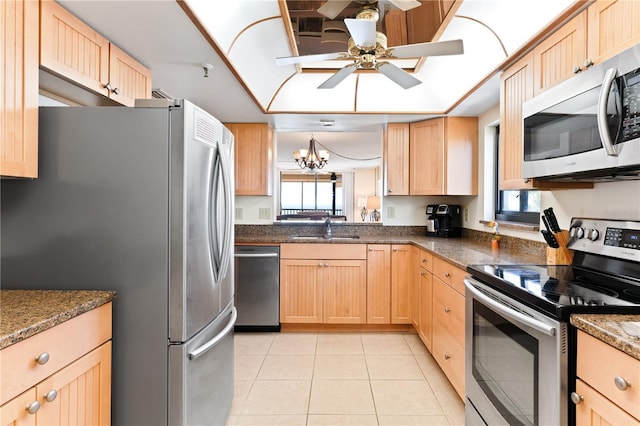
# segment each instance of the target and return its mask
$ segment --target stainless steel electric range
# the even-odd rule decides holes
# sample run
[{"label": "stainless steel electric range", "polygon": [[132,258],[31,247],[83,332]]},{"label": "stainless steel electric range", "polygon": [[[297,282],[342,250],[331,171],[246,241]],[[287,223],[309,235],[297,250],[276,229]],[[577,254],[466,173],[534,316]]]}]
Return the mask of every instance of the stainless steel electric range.
[{"label": "stainless steel electric range", "polygon": [[640,221],[572,218],[567,247],[575,253],[571,265],[471,265],[466,269],[472,275],[466,279],[466,424],[471,425],[550,425],[573,424],[575,410],[568,397],[575,387],[575,328],[568,326],[571,313],[640,313]]}]

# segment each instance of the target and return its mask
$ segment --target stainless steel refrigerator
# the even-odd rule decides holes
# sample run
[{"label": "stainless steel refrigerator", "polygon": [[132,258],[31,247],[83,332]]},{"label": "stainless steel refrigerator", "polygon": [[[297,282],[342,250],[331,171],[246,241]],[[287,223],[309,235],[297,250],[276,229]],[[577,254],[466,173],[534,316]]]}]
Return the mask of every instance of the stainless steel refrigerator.
[{"label": "stainless steel refrigerator", "polygon": [[117,291],[113,306],[112,419],[113,425],[217,425],[226,423],[233,395],[233,328],[237,313],[233,304],[234,279],[233,244],[233,136],[219,121],[188,101],[159,101],[164,106],[144,107],[41,107],[39,111],[39,178],[32,180],[1,180],[1,282],[3,288],[55,289],[104,289]]}]

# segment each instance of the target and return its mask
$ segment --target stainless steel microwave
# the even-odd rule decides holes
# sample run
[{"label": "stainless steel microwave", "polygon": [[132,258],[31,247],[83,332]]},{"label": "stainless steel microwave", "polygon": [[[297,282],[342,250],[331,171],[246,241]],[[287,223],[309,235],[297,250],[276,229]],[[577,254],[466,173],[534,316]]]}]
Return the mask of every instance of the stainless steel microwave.
[{"label": "stainless steel microwave", "polygon": [[545,91],[523,104],[523,177],[554,181],[582,181],[593,182],[640,179],[640,48],[639,44],[606,61],[594,66],[580,74]]}]

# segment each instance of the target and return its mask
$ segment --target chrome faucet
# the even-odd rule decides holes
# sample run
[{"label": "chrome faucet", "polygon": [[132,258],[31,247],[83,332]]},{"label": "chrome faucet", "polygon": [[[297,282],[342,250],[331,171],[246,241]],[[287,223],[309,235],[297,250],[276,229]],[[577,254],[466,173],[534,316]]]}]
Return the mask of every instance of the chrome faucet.
[{"label": "chrome faucet", "polygon": [[327,217],[325,221],[326,228],[324,233],[323,238],[331,238],[332,234],[331,226],[331,222],[330,217]]}]

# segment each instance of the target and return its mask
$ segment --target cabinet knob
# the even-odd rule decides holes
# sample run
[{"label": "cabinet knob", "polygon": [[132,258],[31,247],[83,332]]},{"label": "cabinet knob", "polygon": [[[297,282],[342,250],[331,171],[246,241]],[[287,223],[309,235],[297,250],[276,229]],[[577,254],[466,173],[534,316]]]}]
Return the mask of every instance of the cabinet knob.
[{"label": "cabinet knob", "polygon": [[322,267],[324,265],[321,263],[322,262],[318,263],[318,267]]},{"label": "cabinet knob", "polygon": [[117,95],[121,92],[120,91],[119,88],[113,88],[112,90],[112,94],[113,93]]},{"label": "cabinet knob", "polygon": [[449,307],[445,307],[444,310],[445,313],[450,313],[450,311],[451,311]]},{"label": "cabinet knob", "polygon": [[388,193],[392,193],[394,191],[390,188],[388,188]]},{"label": "cabinet knob", "polygon": [[53,389],[48,392],[44,394],[44,399],[48,402],[52,402],[56,399],[58,394],[57,390]]},{"label": "cabinet knob", "polygon": [[575,392],[572,392],[570,396],[571,400],[575,405],[579,405],[580,404],[584,401],[584,397]]},{"label": "cabinet knob", "polygon": [[373,250],[374,249],[370,247],[369,246],[368,251],[372,252]]},{"label": "cabinet knob", "polygon": [[594,65],[594,62],[589,58],[587,58],[584,63],[583,66],[585,69],[590,67]]},{"label": "cabinet knob", "polygon": [[425,257],[424,259],[423,257],[421,260],[422,263],[425,263],[426,261]]},{"label": "cabinet knob", "polygon": [[397,248],[393,248],[392,250],[393,252],[397,252]]},{"label": "cabinet knob", "polygon": [[324,264],[325,267],[329,267],[329,264],[327,263]]},{"label": "cabinet knob", "polygon": [[580,66],[576,65],[575,67],[574,65],[573,72],[575,74],[577,74],[582,71],[582,68]]},{"label": "cabinet knob", "polygon": [[421,271],[421,275],[424,276],[425,274],[425,272],[423,271]]},{"label": "cabinet knob", "polygon": [[110,83],[108,83],[103,86],[103,87],[109,91],[109,92],[112,91],[113,88]]},{"label": "cabinet knob", "polygon": [[451,275],[449,272],[445,272],[445,277],[449,278]]},{"label": "cabinet knob", "polygon": [[447,360],[451,358],[451,356],[445,353],[444,355],[444,359]]},{"label": "cabinet knob", "polygon": [[46,364],[49,360],[50,357],[48,353],[47,352],[43,352],[35,358],[35,360],[38,364],[42,365]]},{"label": "cabinet knob", "polygon": [[627,380],[622,377],[618,376],[617,375],[614,379],[614,383],[617,389],[621,390],[622,391],[626,391],[631,385]]},{"label": "cabinet knob", "polygon": [[36,414],[40,408],[40,404],[38,401],[34,401],[25,407],[25,410],[30,414]]}]

